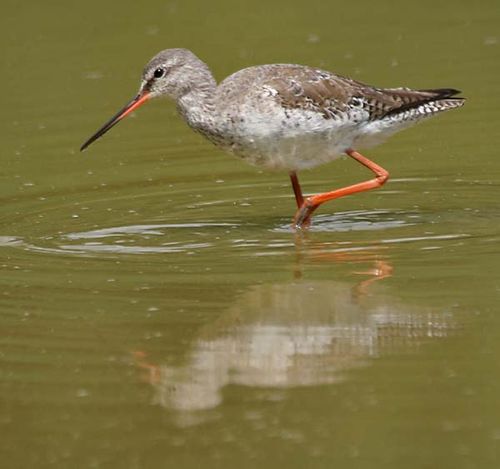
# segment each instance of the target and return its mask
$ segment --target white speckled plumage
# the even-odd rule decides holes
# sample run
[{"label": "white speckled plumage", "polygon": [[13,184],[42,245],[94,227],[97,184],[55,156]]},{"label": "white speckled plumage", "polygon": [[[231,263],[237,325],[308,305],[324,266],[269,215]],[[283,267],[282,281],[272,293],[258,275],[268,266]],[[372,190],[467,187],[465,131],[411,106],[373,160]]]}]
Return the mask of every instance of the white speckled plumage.
[{"label": "white speckled plumage", "polygon": [[[392,134],[439,112],[463,105],[463,98],[451,98],[455,90],[432,90],[418,91],[405,88],[385,89],[375,88],[330,72],[300,65],[284,64],[263,65],[246,68],[231,75],[217,85],[208,67],[190,51],[183,49],[168,49],[155,56],[145,68],[141,89],[150,88],[153,94],[171,95],[176,100],[180,113],[191,127],[219,146],[241,157],[250,163],[276,169],[299,170],[331,161],[351,147],[369,147],[379,143]],[[156,81],[150,73],[162,66],[169,73]]]}]

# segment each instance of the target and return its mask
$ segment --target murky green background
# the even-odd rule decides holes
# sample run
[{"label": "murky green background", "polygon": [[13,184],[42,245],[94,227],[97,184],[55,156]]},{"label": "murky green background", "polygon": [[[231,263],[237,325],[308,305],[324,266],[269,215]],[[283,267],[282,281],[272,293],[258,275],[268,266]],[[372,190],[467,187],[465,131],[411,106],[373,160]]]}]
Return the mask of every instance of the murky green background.
[{"label": "murky green background", "polygon": [[[499,148],[500,4],[496,1],[345,2],[333,1],[182,2],[178,1],[118,2],[7,1],[2,2],[0,245],[0,452],[3,467],[157,468],[256,468],[497,468],[500,460],[500,387]],[[320,66],[380,86],[457,87],[468,97],[467,105],[404,132],[367,154],[391,171],[392,180],[381,190],[342,199],[321,208],[309,233],[299,238],[288,228],[295,204],[286,174],[262,172],[226,155],[189,130],[166,101],[150,103],[81,155],[77,150],[82,141],[135,94],[143,64],[158,51],[168,47],[189,47],[208,62],[218,79],[252,63],[293,62]],[[366,179],[370,174],[351,161],[342,160],[300,175],[309,194]]]}]

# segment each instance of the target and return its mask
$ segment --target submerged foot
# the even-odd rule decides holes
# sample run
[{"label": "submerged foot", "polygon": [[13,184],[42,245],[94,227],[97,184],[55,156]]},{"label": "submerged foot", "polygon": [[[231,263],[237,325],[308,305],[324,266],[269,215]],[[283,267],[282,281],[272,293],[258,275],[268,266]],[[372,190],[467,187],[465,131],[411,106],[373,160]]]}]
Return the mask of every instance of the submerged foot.
[{"label": "submerged foot", "polygon": [[310,197],[304,201],[302,205],[297,211],[294,217],[293,223],[293,227],[297,230],[307,229],[311,223],[311,216],[318,206],[311,202]]}]

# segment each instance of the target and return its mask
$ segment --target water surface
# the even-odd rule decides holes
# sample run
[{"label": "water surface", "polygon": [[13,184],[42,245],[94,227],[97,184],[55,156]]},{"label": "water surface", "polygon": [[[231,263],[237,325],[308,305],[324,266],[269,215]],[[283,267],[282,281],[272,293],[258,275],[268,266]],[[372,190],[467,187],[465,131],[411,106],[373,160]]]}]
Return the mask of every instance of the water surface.
[{"label": "water surface", "polygon": [[[499,239],[498,93],[500,8],[493,0],[475,4],[387,2],[374,8],[371,3],[255,2],[235,8],[232,2],[150,2],[147,7],[131,4],[107,5],[92,1],[73,5],[6,2],[3,17],[4,50],[0,235],[0,377],[0,447],[9,467],[270,467],[419,468],[426,467],[497,468],[500,431],[500,380],[496,371],[500,344],[498,243]],[[390,171],[392,179],[380,190],[335,201],[320,208],[308,233],[297,234],[289,227],[295,204],[286,174],[262,172],[224,154],[190,131],[167,102],[149,103],[81,155],[78,145],[135,93],[143,64],[159,49],[188,46],[209,63],[218,79],[246,65],[274,62],[296,62],[324,67],[380,86],[451,87],[462,89],[469,100],[463,109],[450,112],[403,133],[367,154]],[[364,180],[370,174],[347,158],[300,175],[305,192],[312,193]]]}]

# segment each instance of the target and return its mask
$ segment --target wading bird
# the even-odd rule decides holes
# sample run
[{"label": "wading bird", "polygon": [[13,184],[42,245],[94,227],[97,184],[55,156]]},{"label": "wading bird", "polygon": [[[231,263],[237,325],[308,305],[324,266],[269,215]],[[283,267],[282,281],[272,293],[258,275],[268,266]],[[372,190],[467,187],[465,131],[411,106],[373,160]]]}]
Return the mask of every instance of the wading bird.
[{"label": "wading bird", "polygon": [[[382,186],[390,176],[386,170],[359,153],[357,149],[378,144],[393,134],[440,112],[462,106],[465,98],[454,97],[460,91],[448,88],[440,89],[416,90],[405,88],[377,88],[330,72],[307,66],[288,64],[274,64],[249,67],[239,71],[217,84],[208,66],[190,51],[185,49],[167,49],[157,54],[145,67],[138,94],[81,146],[82,151],[126,116],[153,97],[168,96],[175,101],[180,114],[190,127],[203,135],[216,145],[255,165],[288,171],[297,203],[294,226],[300,228],[309,225],[312,213],[320,204],[333,199]],[[332,161],[344,153],[354,159],[375,173],[374,179],[304,198],[296,171]]]}]

